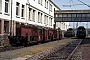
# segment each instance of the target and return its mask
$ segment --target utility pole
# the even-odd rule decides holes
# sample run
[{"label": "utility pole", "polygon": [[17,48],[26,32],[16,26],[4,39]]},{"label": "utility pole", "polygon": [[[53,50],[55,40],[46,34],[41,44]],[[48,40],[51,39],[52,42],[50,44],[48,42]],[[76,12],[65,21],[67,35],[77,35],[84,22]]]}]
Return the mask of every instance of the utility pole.
[{"label": "utility pole", "polygon": [[78,28],[78,21],[76,24],[76,28]]},{"label": "utility pole", "polygon": [[13,26],[12,15],[12,0],[11,1],[11,20],[10,24],[11,22],[10,27],[11,25],[10,30],[10,36],[13,36]]}]

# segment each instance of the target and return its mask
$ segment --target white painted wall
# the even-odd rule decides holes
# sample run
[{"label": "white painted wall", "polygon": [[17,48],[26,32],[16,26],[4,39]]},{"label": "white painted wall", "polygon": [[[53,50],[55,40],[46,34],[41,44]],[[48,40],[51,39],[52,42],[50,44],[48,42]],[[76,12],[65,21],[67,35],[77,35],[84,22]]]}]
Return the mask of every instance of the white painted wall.
[{"label": "white painted wall", "polygon": [[0,0],[0,13],[2,10],[2,0]]},{"label": "white painted wall", "polygon": [[[33,1],[35,0],[29,0],[29,2],[31,6],[30,6],[32,9],[32,6],[36,8],[34,9],[37,9],[36,15],[39,10],[42,14],[43,12],[43,18],[42,16],[43,20],[42,22],[43,22],[42,24],[37,22],[37,19],[36,20],[36,24],[39,25],[43,26],[50,27],[54,28],[53,27],[54,21],[54,5],[48,0],[47,0],[48,2],[48,9],[46,8],[45,7],[45,0],[41,0],[43,1],[42,5],[38,3],[38,0]],[[49,25],[50,21],[48,21],[48,22],[48,25],[46,26],[46,24],[44,24],[44,14],[48,16],[48,19],[49,20],[49,17],[53,18],[52,19],[52,26]],[[49,10],[49,4],[52,4],[52,12]],[[30,20],[29,22],[31,23]],[[37,16],[35,17],[37,18]]]},{"label": "white painted wall", "polygon": [[[54,20],[54,9],[55,7],[55,10],[60,10],[55,6],[53,5],[55,4],[53,4],[48,0],[47,0],[48,2],[48,8],[49,9],[45,8],[45,0],[41,0],[43,1],[42,5],[38,3],[38,0],[33,1],[35,0],[29,0],[30,5],[30,8],[34,9],[36,11],[35,14],[36,14],[35,17],[35,22],[33,21],[29,21],[28,18],[28,9],[29,5],[28,7],[27,4],[26,4],[28,0],[12,0],[12,20],[14,20],[20,22],[32,24],[37,25],[49,27],[53,28],[54,23],[55,25]],[[6,13],[9,15],[5,15],[5,11],[4,13],[5,9],[5,0],[0,0],[0,12],[2,12],[2,14],[0,14],[0,18],[7,19],[7,20],[11,20],[11,7],[10,9],[11,5],[11,0],[10,0],[9,4],[10,2],[9,6],[10,10],[9,8],[9,13]],[[20,14],[19,12],[20,15],[18,19],[16,16],[16,2],[19,2],[20,4]],[[43,13],[42,16],[42,23],[38,23],[38,11],[41,13]],[[24,14],[24,19],[22,19],[21,15],[21,11],[22,3],[25,7]],[[45,24],[44,23],[44,15],[47,15],[48,17],[48,25]],[[49,21],[50,16],[52,19],[52,26],[49,25],[50,24],[50,19]],[[49,6],[50,3],[52,6],[52,11],[50,11]],[[64,29],[62,27],[63,25],[59,23],[57,27],[59,26],[62,28],[60,29]],[[3,7],[3,8],[2,9],[2,7]],[[65,29],[66,29],[66,28],[65,27]]]}]

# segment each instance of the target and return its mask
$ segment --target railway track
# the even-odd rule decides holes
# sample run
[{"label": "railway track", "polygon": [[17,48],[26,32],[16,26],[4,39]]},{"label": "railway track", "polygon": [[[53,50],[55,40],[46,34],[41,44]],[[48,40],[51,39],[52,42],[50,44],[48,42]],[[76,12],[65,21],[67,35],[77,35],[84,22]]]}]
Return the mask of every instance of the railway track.
[{"label": "railway track", "polygon": [[87,39],[83,39],[82,43],[80,45],[76,51],[75,51],[70,60],[90,60],[90,38],[85,38]]},{"label": "railway track", "polygon": [[44,58],[44,60],[70,60],[70,59],[74,52],[82,41],[83,40],[77,40],[73,42],[65,47],[61,50],[59,50],[55,53],[52,54],[48,57]]}]

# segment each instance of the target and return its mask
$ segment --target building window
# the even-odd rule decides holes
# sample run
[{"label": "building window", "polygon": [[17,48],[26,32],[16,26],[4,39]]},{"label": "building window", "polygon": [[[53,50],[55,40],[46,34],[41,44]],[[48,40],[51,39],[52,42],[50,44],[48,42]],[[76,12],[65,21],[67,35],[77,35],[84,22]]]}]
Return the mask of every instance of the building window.
[{"label": "building window", "polygon": [[33,21],[35,21],[35,10],[33,10]]},{"label": "building window", "polygon": [[48,0],[47,2],[47,10],[48,8]]},{"label": "building window", "polygon": [[41,14],[41,18],[40,22],[42,23],[42,12]]},{"label": "building window", "polygon": [[86,17],[90,17],[90,14],[86,14]]},{"label": "building window", "polygon": [[38,21],[40,24],[40,12],[38,12]]},{"label": "building window", "polygon": [[52,26],[52,18],[50,16],[49,20],[50,22],[50,26]]},{"label": "building window", "polygon": [[82,14],[82,17],[86,17],[86,14]]},{"label": "building window", "polygon": [[68,14],[68,17],[71,17],[71,14]]},{"label": "building window", "polygon": [[67,14],[63,14],[63,17],[67,17]]},{"label": "building window", "polygon": [[20,3],[16,2],[16,15],[19,16],[19,11],[20,13],[19,9]]},{"label": "building window", "polygon": [[5,12],[8,13],[9,13],[9,0],[5,0]]},{"label": "building window", "polygon": [[81,14],[77,14],[77,17],[81,17]]},{"label": "building window", "polygon": [[46,24],[46,15],[44,15],[44,24]]},{"label": "building window", "polygon": [[50,11],[52,11],[52,5],[50,3]]},{"label": "building window", "polygon": [[41,6],[42,4],[42,0],[41,1]]},{"label": "building window", "polygon": [[52,17],[51,19],[51,27],[52,25]]},{"label": "building window", "polygon": [[39,5],[40,4],[40,0],[38,0]]},{"label": "building window", "polygon": [[42,5],[42,0],[38,0],[38,3]]},{"label": "building window", "polygon": [[56,22],[56,27],[60,26],[59,25],[59,22]]},{"label": "building window", "polygon": [[51,22],[51,18],[49,18],[49,25],[52,25],[50,24]]},{"label": "building window", "polygon": [[46,0],[45,1],[45,9],[46,7]]},{"label": "building window", "polygon": [[55,17],[59,17],[58,14],[55,14]]},{"label": "building window", "polygon": [[76,14],[72,14],[72,17],[76,17]]},{"label": "building window", "polygon": [[31,18],[31,8],[29,8],[29,21]]},{"label": "building window", "polygon": [[61,16],[62,18],[62,14],[58,14],[60,18]]},{"label": "building window", "polygon": [[47,18],[46,24],[48,25],[48,15]]},{"label": "building window", "polygon": [[2,10],[2,0],[0,0],[0,13]]},{"label": "building window", "polygon": [[24,17],[24,5],[22,5],[22,8],[21,17]]}]

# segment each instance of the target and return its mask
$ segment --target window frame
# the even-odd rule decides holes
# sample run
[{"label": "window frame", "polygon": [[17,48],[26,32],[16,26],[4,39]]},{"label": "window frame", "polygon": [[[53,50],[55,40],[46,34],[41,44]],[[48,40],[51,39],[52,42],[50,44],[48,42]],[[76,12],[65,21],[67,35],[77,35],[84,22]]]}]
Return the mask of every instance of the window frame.
[{"label": "window frame", "polygon": [[[9,13],[9,4],[9,0],[7,1],[5,0],[5,13]],[[7,3],[8,5],[8,6],[6,5]],[[7,7],[6,8],[6,6],[7,6]]]},{"label": "window frame", "polygon": [[24,17],[24,11],[25,5],[22,4],[21,13],[21,17]]},{"label": "window frame", "polygon": [[33,10],[32,20],[35,22],[35,10]]},{"label": "window frame", "polygon": [[[18,2],[16,2],[16,16],[20,16],[19,11],[20,13],[20,3]],[[18,11],[17,9],[18,7]]]}]

